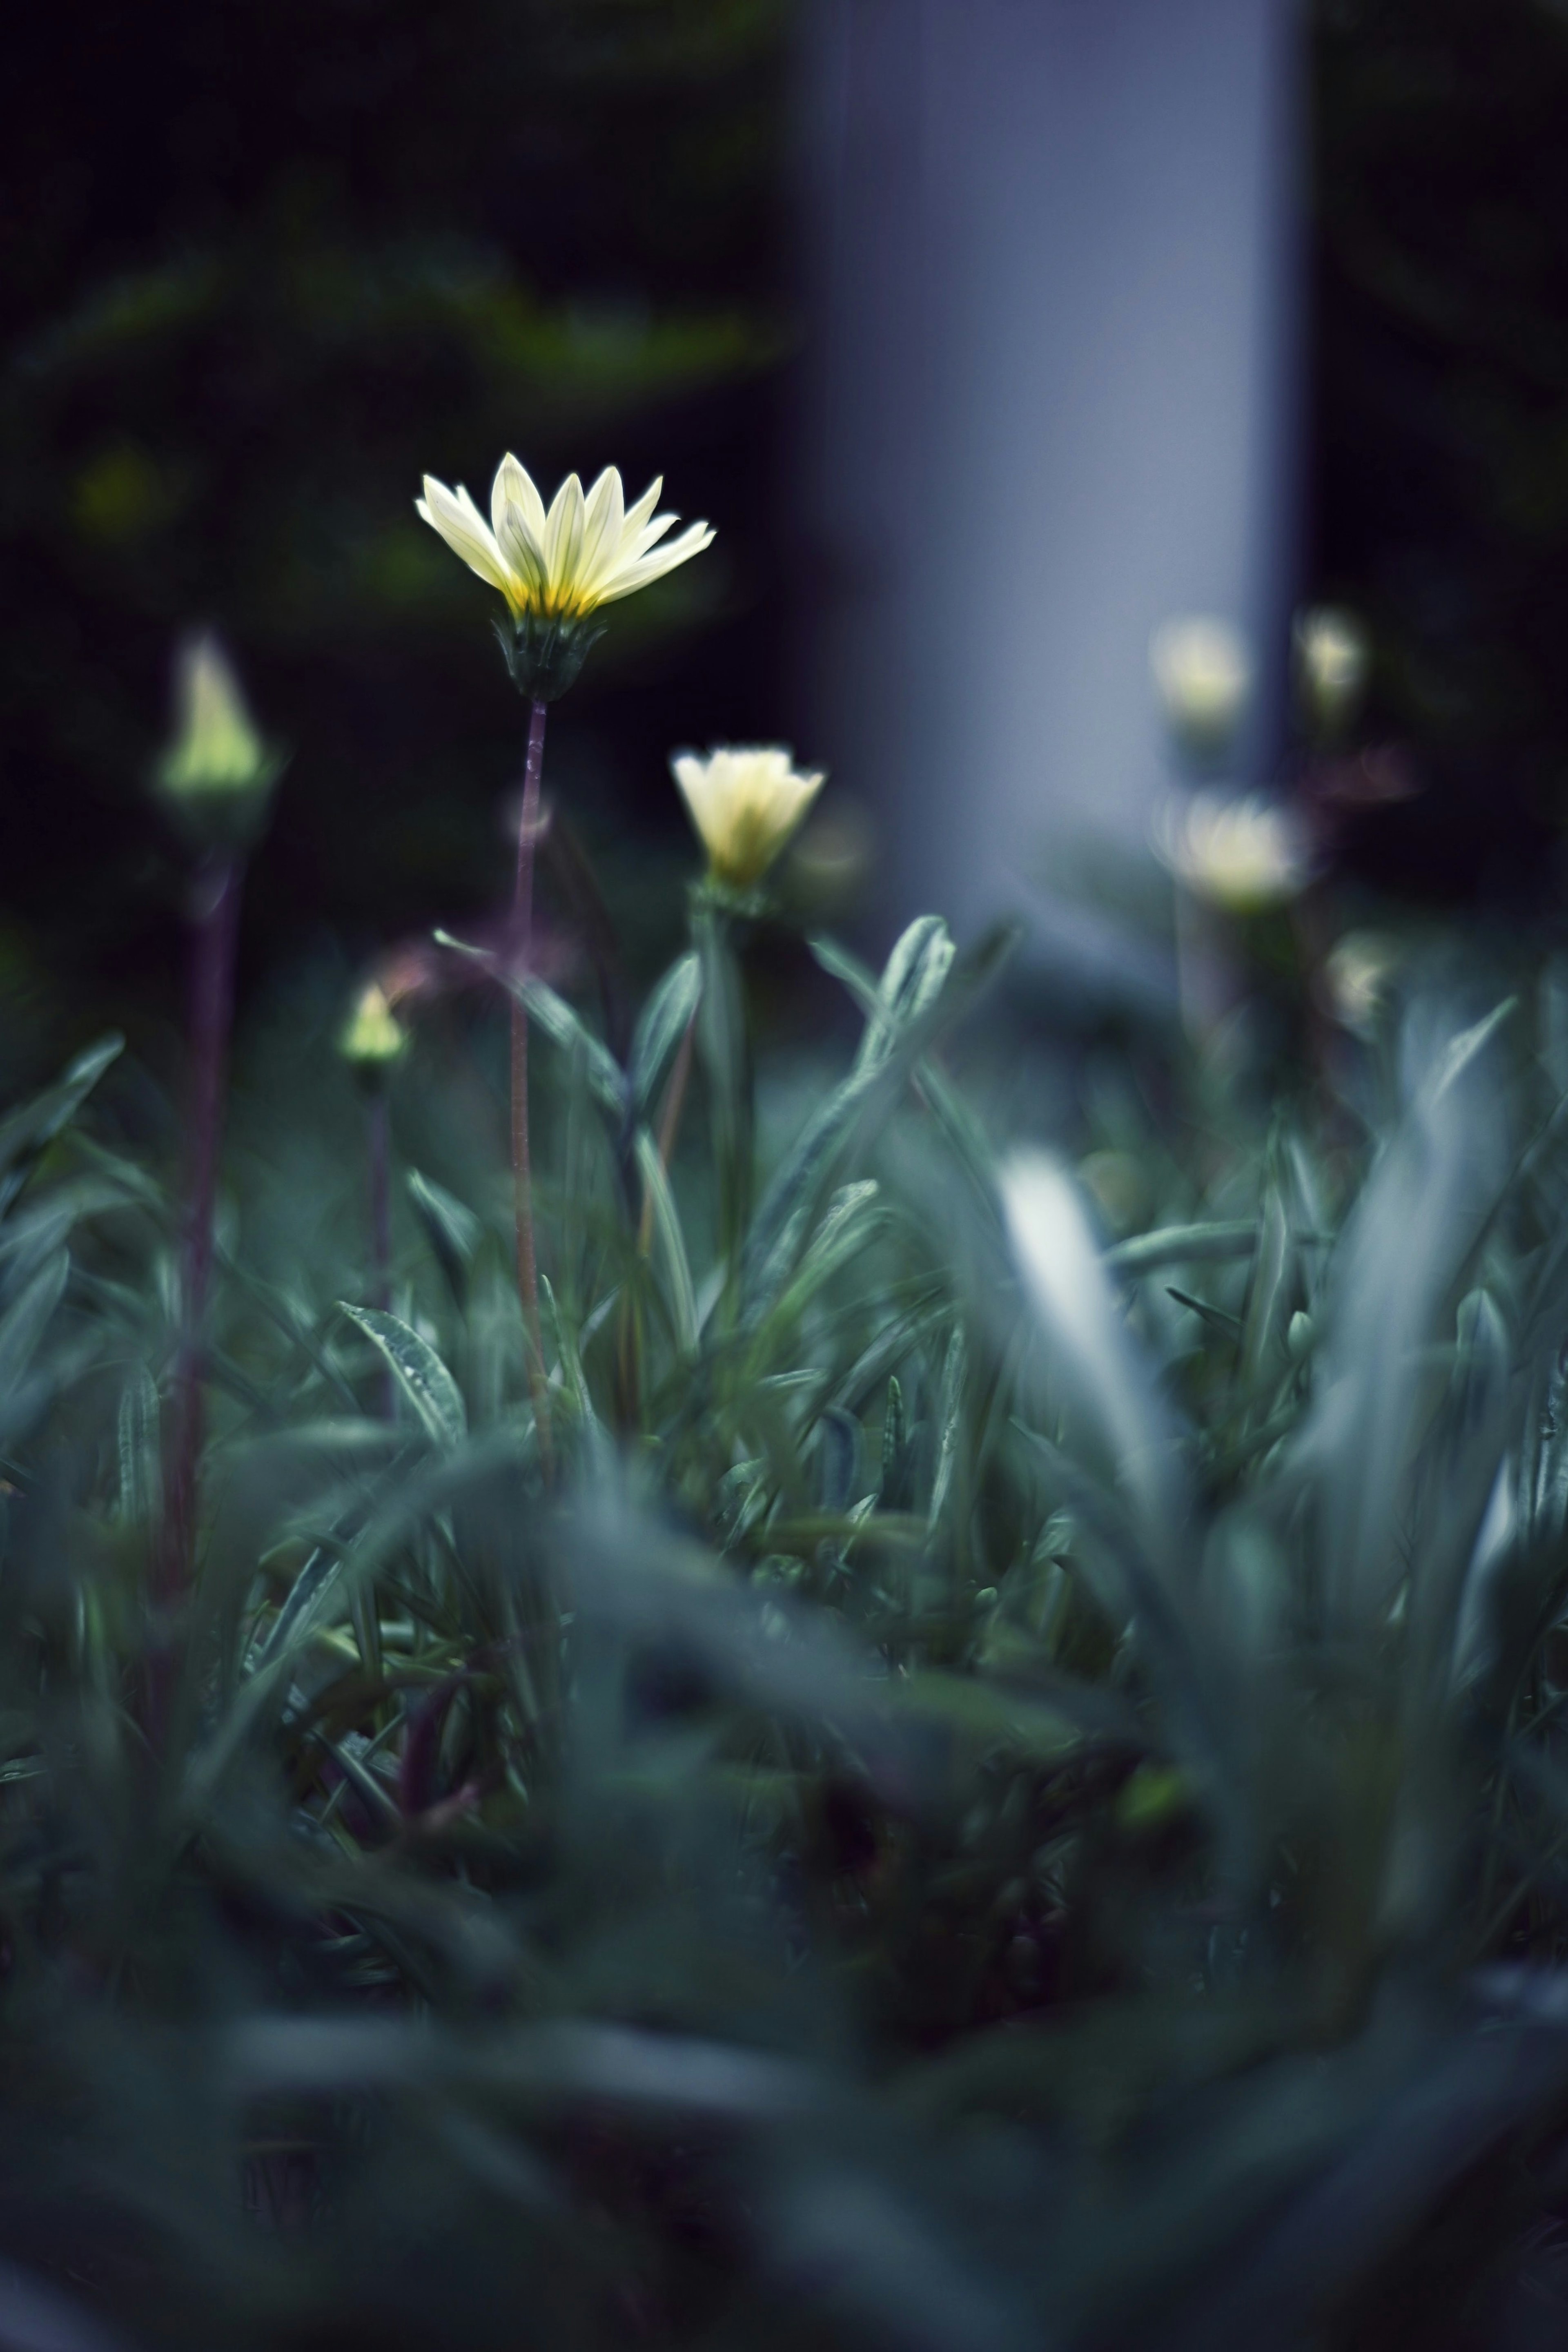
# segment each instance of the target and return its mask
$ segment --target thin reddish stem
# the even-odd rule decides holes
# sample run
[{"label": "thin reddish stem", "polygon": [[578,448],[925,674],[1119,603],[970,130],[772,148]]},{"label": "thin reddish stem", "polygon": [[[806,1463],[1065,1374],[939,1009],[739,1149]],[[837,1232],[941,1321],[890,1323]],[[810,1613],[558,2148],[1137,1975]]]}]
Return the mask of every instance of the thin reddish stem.
[{"label": "thin reddish stem", "polygon": [[191,987],[193,1081],[191,1153],[182,1295],[181,1337],[175,1371],[173,1424],[168,1452],[162,1538],[155,1588],[160,1601],[176,1601],[189,1586],[193,1566],[199,1464],[204,1431],[204,1383],[207,1367],[206,1313],[213,1262],[216,1184],[223,1125],[243,862],[235,857],[212,860],[198,877]]},{"label": "thin reddish stem", "polygon": [[[532,1196],[528,1084],[528,1016],[523,1002],[514,995],[511,1014],[511,1129],[517,1282],[528,1351],[528,1375],[542,1465],[549,1470],[551,1455],[549,1422],[538,1299],[537,1257]],[[531,961],[533,929],[533,883],[536,845],[539,827],[540,794],[547,706],[537,698],[530,705],[515,883],[512,950],[518,971],[526,973]]]}]

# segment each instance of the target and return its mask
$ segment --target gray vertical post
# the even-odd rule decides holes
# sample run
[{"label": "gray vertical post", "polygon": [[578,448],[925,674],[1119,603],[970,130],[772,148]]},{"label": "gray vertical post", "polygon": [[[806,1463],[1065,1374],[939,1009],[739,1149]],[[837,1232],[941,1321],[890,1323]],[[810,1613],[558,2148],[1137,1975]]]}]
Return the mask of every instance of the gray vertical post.
[{"label": "gray vertical post", "polygon": [[1172,612],[1209,611],[1240,623],[1259,650],[1261,686],[1242,758],[1256,775],[1276,749],[1295,521],[1297,33],[1292,0],[818,0],[805,18],[805,147],[811,349],[802,501],[808,546],[808,748],[876,811],[889,914],[934,904],[967,924],[1020,903],[1069,835],[1140,840],[1167,772],[1147,664],[1151,630]]}]

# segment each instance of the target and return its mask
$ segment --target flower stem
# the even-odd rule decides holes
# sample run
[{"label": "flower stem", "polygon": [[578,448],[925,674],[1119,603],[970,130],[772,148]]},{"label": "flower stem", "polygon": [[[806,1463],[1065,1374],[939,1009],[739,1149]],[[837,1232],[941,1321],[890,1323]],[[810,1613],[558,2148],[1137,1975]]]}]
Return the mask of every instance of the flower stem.
[{"label": "flower stem", "polygon": [[390,1307],[391,1227],[389,1106],[384,1086],[377,1085],[368,1098],[367,1125],[371,1259],[371,1304],[379,1310],[385,1312]]},{"label": "flower stem", "polygon": [[[525,1004],[514,994],[511,1012],[511,1129],[517,1283],[528,1351],[528,1375],[542,1466],[549,1472],[551,1463],[550,1432],[538,1299],[537,1257],[532,1199],[528,1077],[528,1019]],[[530,705],[516,870],[512,950],[519,971],[527,972],[532,952],[534,852],[539,826],[540,792],[547,706],[537,698]]]},{"label": "flower stem", "polygon": [[[371,1296],[372,1307],[385,1313],[391,1307],[391,1159],[390,1108],[384,1078],[379,1076],[371,1082],[367,1101],[367,1145],[371,1255]],[[381,1381],[382,1419],[396,1420],[397,1382],[390,1366],[383,1367]]]},{"label": "flower stem", "polygon": [[199,1461],[204,1435],[207,1297],[211,1281],[217,1169],[221,1143],[239,911],[243,884],[243,859],[219,856],[207,861],[197,877],[190,1009],[193,1073],[191,1155],[172,1431],[168,1454],[161,1552],[156,1571],[156,1598],[164,1604],[180,1599],[193,1573]]}]

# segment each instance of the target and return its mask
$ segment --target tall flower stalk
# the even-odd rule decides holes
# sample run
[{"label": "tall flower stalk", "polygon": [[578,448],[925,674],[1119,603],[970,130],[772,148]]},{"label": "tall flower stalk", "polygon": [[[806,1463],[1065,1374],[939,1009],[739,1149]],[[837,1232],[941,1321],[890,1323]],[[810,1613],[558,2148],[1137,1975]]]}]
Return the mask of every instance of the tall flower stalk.
[{"label": "tall flower stalk", "polygon": [[702,1048],[711,1105],[723,1286],[719,1305],[721,1323],[727,1323],[737,1307],[741,1246],[750,1216],[753,1150],[752,1082],[741,971],[736,942],[737,921],[767,911],[764,886],[768,872],[803,822],[824,782],[823,771],[798,772],[786,746],[717,747],[702,756],[687,751],[672,755],[671,771],[707,856],[706,873],[692,895],[692,939],[702,966],[702,993],[672,1082],[660,1149],[666,1168],[674,1147],[694,1043]]},{"label": "tall flower stalk", "polygon": [[204,634],[185,642],[176,662],[176,735],[155,776],[157,790],[172,820],[195,855],[190,1004],[191,1090],[188,1162],[172,1409],[165,1455],[163,1517],[155,1576],[155,1596],[165,1607],[176,1603],[189,1586],[193,1568],[200,1460],[204,1433],[204,1394],[218,1171],[224,1120],[238,929],[246,855],[261,828],[283,761],[260,739],[218,641]]},{"label": "tall flower stalk", "polygon": [[[548,1394],[538,1298],[537,1244],[533,1211],[528,1093],[528,1029],[526,1004],[514,993],[510,1012],[511,1149],[514,1186],[515,1247],[519,1297],[529,1345],[528,1376],[542,1456],[548,1458],[549,1448]],[[520,971],[526,972],[532,961],[534,854],[540,827],[542,763],[547,718],[547,703],[535,696],[530,701],[513,900],[513,950]]]},{"label": "tall flower stalk", "polygon": [[[532,953],[534,863],[541,823],[542,763],[548,706],[574,685],[589,651],[603,631],[598,609],[638,591],[708,546],[714,535],[706,522],[694,523],[672,541],[664,539],[677,517],[655,514],[663,482],[657,478],[628,509],[618,469],[605,468],[585,495],[578,475],[568,475],[548,509],[527,469],[509,453],[496,471],[487,523],[466,491],[426,477],[416,510],[476,574],[503,595],[508,617],[497,631],[512,678],[530,706],[514,890],[512,952],[518,978],[526,977]],[[550,1451],[547,1383],[538,1305],[538,1265],[533,1207],[528,1110],[528,1028],[526,1004],[514,991],[511,1016],[511,1135],[518,1297],[526,1331],[529,1380],[542,1463],[549,1468]]]},{"label": "tall flower stalk", "polygon": [[224,1120],[237,938],[245,866],[244,857],[217,856],[205,863],[198,874],[194,894],[189,1011],[192,1072],[189,1159],[180,1294],[180,1328],[173,1388],[173,1410],[166,1473],[163,1542],[159,1564],[158,1598],[165,1602],[179,1597],[190,1581],[194,1549],[198,1467],[204,1433],[204,1391],[207,1352],[206,1323],[214,1251],[217,1176]]},{"label": "tall flower stalk", "polygon": [[[381,984],[373,980],[362,989],[339,1040],[340,1055],[353,1071],[365,1097],[369,1224],[371,1249],[371,1305],[382,1313],[390,1310],[392,1248],[390,1075],[407,1045],[407,1034]],[[395,1418],[396,1381],[389,1367],[382,1370],[382,1405],[383,1419]]]}]

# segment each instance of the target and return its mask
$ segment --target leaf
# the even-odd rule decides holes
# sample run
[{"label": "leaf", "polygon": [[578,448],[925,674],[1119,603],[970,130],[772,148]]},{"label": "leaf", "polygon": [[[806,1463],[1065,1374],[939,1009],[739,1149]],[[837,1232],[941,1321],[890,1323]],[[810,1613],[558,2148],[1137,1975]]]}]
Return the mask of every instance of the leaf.
[{"label": "leaf", "polygon": [[699,1328],[694,1285],[674,1200],[653,1139],[645,1126],[638,1127],[634,1148],[639,1171],[652,1208],[664,1266],[669,1301],[677,1345],[684,1356],[696,1354]]},{"label": "leaf", "polygon": [[1220,1261],[1247,1256],[1256,1246],[1258,1223],[1253,1218],[1163,1228],[1120,1243],[1103,1252],[1105,1265],[1121,1274],[1138,1274],[1172,1264]]},{"label": "leaf", "polygon": [[160,1402],[156,1385],[145,1367],[139,1366],[132,1371],[122,1392],[118,1414],[118,1442],[120,1517],[131,1524],[143,1527],[151,1525],[158,1512],[161,1484],[160,1463]]},{"label": "leaf", "polygon": [[789,1326],[832,1276],[862,1250],[884,1221],[879,1205],[880,1187],[874,1180],[863,1180],[841,1188],[834,1193],[793,1277],[766,1319],[770,1333]]},{"label": "leaf", "polygon": [[956,952],[946,922],[936,915],[925,915],[911,923],[894,944],[883,971],[858,1055],[858,1066],[868,1072],[883,1061],[903,1032],[936,1001],[946,984]]},{"label": "leaf", "polygon": [[936,1531],[954,1478],[959,1449],[962,1442],[967,1351],[963,1325],[954,1325],[944,1366],[939,1409],[939,1433],[927,1520],[929,1529]]},{"label": "leaf", "polygon": [[467,1433],[467,1419],[462,1395],[451,1372],[429,1343],[400,1318],[382,1310],[363,1308],[339,1300],[339,1309],[361,1329],[378,1349],[400,1381],[429,1434],[437,1444],[446,1450],[459,1444]]},{"label": "leaf", "polygon": [[276,1664],[287,1654],[317,1599],[324,1594],[340,1567],[341,1554],[336,1548],[319,1547],[310,1553],[300,1569],[259,1653],[253,1663],[252,1674],[260,1675]]},{"label": "leaf", "polygon": [[506,971],[493,955],[460,941],[443,930],[435,931],[436,943],[480,961],[503,988],[522,1004],[541,1031],[567,1054],[580,1053],[590,1086],[601,1106],[619,1122],[626,1111],[628,1095],[626,1079],[607,1047],[591,1032],[568,1003],[545,982],[533,975]]},{"label": "leaf", "polygon": [[61,1250],[26,1283],[0,1318],[0,1392],[14,1392],[26,1370],[63,1295],[69,1276],[71,1262],[68,1251]]},{"label": "leaf", "polygon": [[[879,996],[883,1007],[848,1076],[827,1097],[774,1175],[747,1236],[743,1263],[743,1290],[749,1316],[755,1318],[771,1304],[794,1265],[812,1219],[817,1200],[862,1122],[879,1104],[893,1100],[937,1034],[971,1006],[999,971],[1019,936],[1018,926],[998,926],[956,967],[944,948],[946,930],[934,917],[910,928],[893,951]],[[911,1003],[916,1008],[898,1028],[896,1008]]]},{"label": "leaf", "polygon": [[1023,1286],[1049,1342],[1053,1384],[1078,1433],[1113,1465],[1117,1479],[1132,1496],[1147,1539],[1161,1546],[1182,1516],[1181,1485],[1175,1458],[1175,1429],[1148,1370],[1118,1313],[1116,1297],[1076,1187],[1061,1164],[1045,1152],[1018,1152],[1002,1167],[999,1182],[1007,1223]]},{"label": "leaf", "polygon": [[649,995],[633,1036],[629,1070],[630,1117],[633,1119],[646,1118],[666,1063],[695,1015],[702,991],[701,958],[694,949],[682,956],[670,967]]},{"label": "leaf", "polygon": [[479,1219],[465,1204],[417,1170],[409,1170],[406,1181],[411,1202],[459,1308],[465,1305],[471,1267],[484,1233]]},{"label": "leaf", "polygon": [[75,1059],[53,1086],[0,1121],[0,1213],[8,1206],[21,1188],[34,1161],[71,1119],[99,1080],[123,1050],[124,1037],[111,1032]]},{"label": "leaf", "polygon": [[1167,1295],[1178,1304],[1196,1315],[1208,1327],[1226,1339],[1235,1340],[1239,1339],[1243,1328],[1239,1318],[1196,1297],[1174,1286],[1166,1286]]}]

